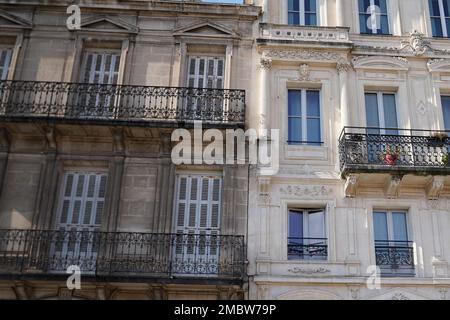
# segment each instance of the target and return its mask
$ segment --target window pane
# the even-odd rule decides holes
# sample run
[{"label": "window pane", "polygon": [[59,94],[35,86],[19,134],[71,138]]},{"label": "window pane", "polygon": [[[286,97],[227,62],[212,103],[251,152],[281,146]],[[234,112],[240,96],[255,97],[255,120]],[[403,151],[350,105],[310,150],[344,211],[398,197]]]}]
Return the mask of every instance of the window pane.
[{"label": "window pane", "polygon": [[292,238],[303,238],[303,214],[300,212],[294,211],[290,211],[289,214],[289,237]]},{"label": "window pane", "polygon": [[299,25],[300,23],[300,17],[298,13],[289,13],[288,22],[288,24],[293,25]]},{"label": "window pane", "polygon": [[302,142],[302,133],[301,118],[289,118],[288,125],[288,138],[289,142],[295,143]]},{"label": "window pane", "polygon": [[301,91],[297,90],[289,90],[288,93],[288,115],[291,116],[301,116]]},{"label": "window pane", "polygon": [[359,12],[362,13],[367,13],[367,9],[370,5],[370,0],[359,0]]},{"label": "window pane", "polygon": [[450,0],[443,0],[444,12],[445,16],[448,17],[450,16]]},{"label": "window pane", "polygon": [[319,91],[312,91],[308,90],[306,94],[307,94],[307,116],[310,117],[320,117],[320,97]]},{"label": "window pane", "polygon": [[382,15],[380,19],[380,23],[381,29],[377,32],[380,34],[389,34],[389,26],[388,19],[387,15]]},{"label": "window pane", "polygon": [[373,216],[374,222],[374,235],[375,241],[384,241],[389,239],[388,236],[387,218],[387,214],[384,212],[374,212]]},{"label": "window pane", "polygon": [[317,24],[316,14],[305,14],[305,25],[314,26],[318,25]]},{"label": "window pane", "polygon": [[291,11],[299,11],[299,0],[289,0],[288,3],[288,10]]},{"label": "window pane", "polygon": [[401,212],[394,212],[392,213],[393,233],[393,239],[397,241],[408,241],[407,231],[406,214],[407,213]]},{"label": "window pane", "polygon": [[429,5],[430,15],[433,16],[440,16],[439,3],[439,1],[437,0],[429,0]]},{"label": "window pane", "polygon": [[[378,110],[377,98],[377,94],[373,93],[366,93],[365,96],[366,116],[367,126],[370,127],[379,128],[380,126]],[[370,130],[370,133],[375,134],[379,133],[379,131],[377,130]]]},{"label": "window pane", "polygon": [[450,96],[443,96],[441,97],[443,113],[445,130],[450,130]]},{"label": "window pane", "polygon": [[308,119],[307,122],[307,140],[310,144],[314,145],[316,144],[320,144],[321,140],[321,135],[320,130],[321,132],[320,123],[320,119]]},{"label": "window pane", "polygon": [[435,37],[444,37],[443,32],[441,20],[440,18],[431,18],[432,30],[434,38]]},{"label": "window pane", "polygon": [[385,14],[387,14],[387,5],[386,0],[375,0],[374,2],[376,7],[377,5],[380,9],[380,13]]},{"label": "window pane", "polygon": [[368,21],[370,26],[370,21],[371,15],[364,14],[360,14],[360,33],[372,33],[372,31],[368,26]]},{"label": "window pane", "polygon": [[317,12],[316,7],[316,0],[305,0],[305,11],[308,12],[315,12],[313,13]]},{"label": "window pane", "polygon": [[445,19],[446,23],[447,33],[446,37],[450,37],[450,18],[447,18]]},{"label": "window pane", "polygon": [[[383,100],[384,112],[385,124],[384,124],[386,128],[398,128],[397,116],[395,99],[395,95],[393,94],[383,94]],[[387,134],[398,134],[398,130],[389,130],[388,129]]]},{"label": "window pane", "polygon": [[319,211],[321,212],[317,212],[309,213],[308,218],[308,229],[309,231],[308,238],[322,239],[325,238],[325,215],[323,211]]}]

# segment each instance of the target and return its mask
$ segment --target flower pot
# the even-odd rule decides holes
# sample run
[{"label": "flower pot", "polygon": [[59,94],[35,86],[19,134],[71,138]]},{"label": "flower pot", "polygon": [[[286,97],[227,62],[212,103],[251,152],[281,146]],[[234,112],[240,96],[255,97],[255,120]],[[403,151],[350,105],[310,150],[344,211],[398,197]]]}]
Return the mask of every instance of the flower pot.
[{"label": "flower pot", "polygon": [[386,154],[385,159],[385,163],[389,165],[395,165],[398,159],[398,155],[394,154]]}]

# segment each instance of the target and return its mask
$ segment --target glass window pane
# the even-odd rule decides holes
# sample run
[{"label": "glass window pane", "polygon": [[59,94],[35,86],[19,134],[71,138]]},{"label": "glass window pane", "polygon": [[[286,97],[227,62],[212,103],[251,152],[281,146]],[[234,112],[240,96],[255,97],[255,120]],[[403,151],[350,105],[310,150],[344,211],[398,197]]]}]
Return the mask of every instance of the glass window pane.
[{"label": "glass window pane", "polygon": [[378,6],[380,9],[380,13],[385,14],[387,14],[387,5],[386,0],[375,0],[374,2],[376,6]]},{"label": "glass window pane", "polygon": [[299,25],[300,23],[300,17],[298,13],[291,13],[293,12],[289,13],[288,20],[288,24],[293,25]]},{"label": "glass window pane", "polygon": [[445,19],[446,23],[447,33],[446,37],[450,37],[450,18],[447,18]]},{"label": "glass window pane", "polygon": [[314,145],[316,144],[320,144],[321,140],[321,134],[320,119],[308,119],[307,122],[307,140],[310,144]]},{"label": "glass window pane", "polygon": [[301,212],[295,211],[290,211],[289,214],[289,237],[292,238],[303,238],[303,215]]},{"label": "glass window pane", "polygon": [[[377,95],[378,94],[372,93],[366,93],[365,96],[366,118],[368,128],[369,127],[379,128],[380,126],[378,110]],[[377,132],[370,132],[373,133],[378,133],[379,131]]]},{"label": "glass window pane", "polygon": [[372,31],[369,27],[368,24],[368,22],[370,26],[371,25],[369,21],[369,20],[371,17],[371,15],[364,14],[360,14],[360,33],[372,33]]},{"label": "glass window pane", "polygon": [[442,37],[444,36],[442,26],[441,19],[439,18],[431,18],[432,30],[434,38],[435,37]]},{"label": "glass window pane", "polygon": [[310,26],[316,26],[317,24],[316,14],[311,14],[307,13],[309,14],[305,14],[305,25]]},{"label": "glass window pane", "polygon": [[288,9],[289,11],[293,11],[294,9],[294,2],[297,2],[297,0],[288,0]]},{"label": "glass window pane", "polygon": [[445,16],[448,17],[450,16],[450,0],[443,0],[444,12]]},{"label": "glass window pane", "polygon": [[370,5],[370,0],[359,0],[359,12],[362,13],[367,13],[367,9]]},{"label": "glass window pane", "polygon": [[450,130],[450,96],[443,96],[441,97],[443,113],[445,130]]},{"label": "glass window pane", "polygon": [[[398,128],[397,114],[396,110],[395,95],[393,94],[383,94],[383,101],[385,124],[383,125],[387,128]],[[390,134],[398,134],[398,130],[389,130],[385,133]]]},{"label": "glass window pane", "polygon": [[316,7],[316,0],[305,0],[305,11],[308,12],[315,12],[313,13],[317,12]]},{"label": "glass window pane", "polygon": [[439,1],[437,0],[429,0],[429,5],[430,15],[433,16],[440,16],[439,3]]},{"label": "glass window pane", "polygon": [[288,93],[288,115],[291,116],[301,116],[301,91],[297,90],[289,90]]},{"label": "glass window pane", "polygon": [[288,138],[289,142],[296,143],[301,142],[303,141],[302,136],[302,131],[301,118],[289,118],[288,125]]},{"label": "glass window pane", "polygon": [[375,241],[384,241],[389,240],[388,235],[387,216],[386,212],[374,212],[373,216],[374,222],[374,235]]},{"label": "glass window pane", "polygon": [[325,238],[325,213],[322,211],[319,212],[309,213],[308,218],[308,232],[309,230],[308,238],[321,239]]},{"label": "glass window pane", "polygon": [[394,212],[392,213],[393,233],[393,240],[400,241],[408,241],[407,229],[406,214],[405,212]]},{"label": "glass window pane", "polygon": [[310,117],[320,117],[320,96],[319,91],[313,91],[309,90],[306,92],[307,98],[307,116]]},{"label": "glass window pane", "polygon": [[381,29],[377,32],[380,34],[389,34],[389,26],[388,19],[387,15],[382,15],[380,19],[380,23]]}]

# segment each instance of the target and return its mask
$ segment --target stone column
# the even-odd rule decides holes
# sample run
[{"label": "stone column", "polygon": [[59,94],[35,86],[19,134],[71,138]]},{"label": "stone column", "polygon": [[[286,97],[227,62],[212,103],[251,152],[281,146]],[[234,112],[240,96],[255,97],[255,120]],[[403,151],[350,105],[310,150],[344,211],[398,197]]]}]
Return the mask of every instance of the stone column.
[{"label": "stone column", "polygon": [[351,69],[351,65],[345,60],[337,62],[337,70],[339,75],[340,95],[340,101],[341,121],[342,127],[348,126],[352,125],[350,114],[349,97],[349,90],[348,85],[349,87],[348,73]]},{"label": "stone column", "polygon": [[336,0],[336,26],[345,27],[345,13],[344,4],[344,0]]},{"label": "stone column", "polygon": [[267,129],[268,125],[267,121],[268,119],[269,111],[270,87],[271,89],[270,82],[270,71],[272,64],[272,60],[268,58],[261,58],[260,63],[260,97],[259,120],[259,124],[260,136],[263,129]]}]

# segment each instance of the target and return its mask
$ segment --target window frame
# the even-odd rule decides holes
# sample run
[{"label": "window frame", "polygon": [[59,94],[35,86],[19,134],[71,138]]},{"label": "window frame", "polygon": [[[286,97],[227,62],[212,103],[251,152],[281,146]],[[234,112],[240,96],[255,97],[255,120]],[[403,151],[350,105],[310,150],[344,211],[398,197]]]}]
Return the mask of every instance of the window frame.
[{"label": "window frame", "polygon": [[[373,227],[374,233],[374,237],[375,245],[376,247],[376,241],[385,241],[389,243],[392,242],[397,242],[402,241],[411,242],[410,232],[409,219],[409,214],[408,210],[382,209],[374,209],[372,212]],[[401,213],[405,215],[406,235],[406,240],[394,240],[395,236],[393,220],[393,213]],[[375,239],[375,218],[374,220],[375,213],[382,213],[386,214],[387,232],[388,239],[378,240]]]},{"label": "window frame", "polygon": [[[386,16],[387,22],[387,30],[384,34],[382,31],[381,25],[380,26],[380,29],[368,29],[372,31],[370,32],[363,32],[361,27],[361,15],[367,15],[367,7],[365,12],[360,12],[359,5],[360,7],[360,1],[365,1],[363,0],[357,0],[357,4],[358,20],[357,18],[359,29],[359,33],[363,35],[392,35],[391,27],[391,21],[390,17],[389,8],[390,0],[386,0],[386,13],[380,13],[380,24],[381,24],[381,20],[381,16]],[[369,0],[369,5],[372,9],[375,5],[375,0]],[[370,13],[371,17],[376,13],[372,12]],[[380,30],[380,32],[377,31]]]},{"label": "window frame", "polygon": [[[368,127],[367,120],[367,111],[366,98],[366,94],[377,94],[377,104],[379,124],[379,135],[387,135],[385,116],[384,101],[384,95],[392,95],[394,96],[396,116],[397,122],[397,130],[399,126],[399,118],[398,101],[397,92],[380,91],[366,90],[364,92],[364,98],[366,118],[365,121]],[[398,134],[398,129],[396,133]]]},{"label": "window frame", "polygon": [[[207,84],[200,89],[208,89],[207,85],[208,79],[208,64],[210,59],[217,60],[217,65],[215,62],[214,65],[215,74],[218,69],[218,61],[221,60],[223,64],[222,68],[223,68],[222,76],[214,75],[213,81],[217,84],[217,79],[221,78],[222,84],[222,88],[211,88],[214,89],[221,90],[225,89],[226,83],[225,85],[226,75],[226,55],[216,54],[189,54],[186,58],[187,63],[186,64],[186,75],[185,79],[186,83],[186,87],[195,89],[200,88],[197,86],[189,87],[189,81],[192,76],[190,72],[191,59],[205,59],[205,67],[203,80],[203,84]],[[196,62],[194,74],[194,83],[197,82],[198,84],[198,80],[199,74],[198,76],[199,63]]]},{"label": "window frame", "polygon": [[0,54],[4,51],[8,52],[5,58],[5,63],[2,67],[2,71],[0,74],[0,80],[2,81],[7,80],[11,70],[12,61],[14,53],[14,46],[0,45]]},{"label": "window frame", "polygon": [[[83,80],[86,78],[87,69],[86,71],[88,56],[90,54],[104,55],[106,54],[117,55],[119,59],[118,64],[118,70],[112,72],[117,74],[115,83],[106,83],[108,84],[103,83],[101,84],[110,85],[117,85],[120,80],[120,65],[123,58],[121,50],[117,49],[89,48],[84,48],[81,53],[82,57],[82,68],[80,73],[79,82],[83,83],[94,84],[98,84],[90,81],[87,82]],[[105,70],[101,70],[100,73],[103,78]],[[113,64],[111,60],[111,64],[109,72],[111,72]],[[89,78],[92,78],[93,74],[89,74]],[[109,78],[111,78],[111,74],[109,74]]]},{"label": "window frame", "polygon": [[445,131],[450,131],[450,123],[448,123],[448,128],[447,128],[445,120],[444,104],[444,100],[447,99],[448,99],[449,103],[448,109],[449,107],[449,113],[450,111],[450,94],[440,94],[441,108],[442,115],[443,127]]},{"label": "window frame", "polygon": [[[293,26],[319,26],[319,2],[318,0],[314,0],[315,2],[316,11],[306,11],[305,7],[305,1],[309,1],[307,0],[292,0],[294,1],[298,1],[299,5],[299,11],[293,11],[289,10],[289,0],[285,0],[287,1],[287,24]],[[316,24],[306,24],[306,15],[308,14],[312,14],[314,13],[316,17]],[[298,14],[299,16],[299,24],[292,23],[289,23],[289,16],[291,13]]]},{"label": "window frame", "polygon": [[[322,90],[318,88],[305,88],[297,89],[289,88],[287,91],[287,141],[288,145],[295,146],[307,145],[308,146],[324,146],[323,135],[323,123],[322,100]],[[308,107],[307,94],[308,91],[314,92],[318,92],[319,104],[319,116],[307,116]],[[294,116],[290,115],[289,110],[289,103],[290,105],[289,97],[289,93],[294,91],[301,92],[300,104],[301,112],[301,116]],[[301,131],[300,135],[302,140],[300,141],[294,141],[290,140],[289,131],[289,120],[292,118],[301,118]],[[308,141],[308,119],[319,119],[319,131],[320,141]]]},{"label": "window frame", "polygon": [[[431,11],[432,6],[431,5],[433,0],[429,0],[428,2],[429,10],[429,14],[431,25],[432,37],[439,38],[450,38],[450,30],[448,30],[446,20],[450,20],[450,6],[449,9],[449,16],[445,16],[444,4],[443,0],[436,0],[438,1],[439,11],[439,16],[432,16],[432,9]],[[435,35],[433,31],[433,19],[437,19],[435,18],[439,18],[440,20],[442,31],[442,36],[438,35]]]}]

